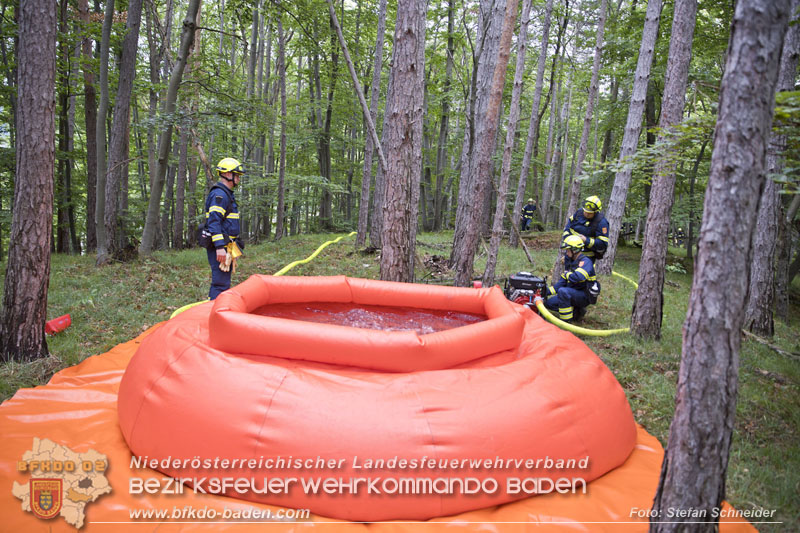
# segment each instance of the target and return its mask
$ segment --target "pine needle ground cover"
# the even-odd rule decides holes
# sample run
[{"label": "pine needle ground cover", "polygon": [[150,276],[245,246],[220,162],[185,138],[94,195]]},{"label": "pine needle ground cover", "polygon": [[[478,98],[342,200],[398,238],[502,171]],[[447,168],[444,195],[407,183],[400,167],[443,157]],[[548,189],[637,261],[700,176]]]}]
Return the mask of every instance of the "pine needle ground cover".
[{"label": "pine needle ground cover", "polygon": [[[48,319],[71,313],[72,327],[48,340],[51,356],[31,363],[5,363],[0,366],[0,401],[10,398],[17,389],[46,383],[53,373],[132,338],[149,327],[168,318],[176,308],[205,298],[211,276],[204,251],[198,249],[158,252],[151,258],[95,268],[93,256],[53,255],[49,296]],[[800,356],[792,355],[800,352],[800,283],[792,286],[790,323],[776,322],[776,335],[769,343],[785,353],[746,337],[742,341],[736,426],[728,471],[727,498],[735,507],[777,509],[773,519],[784,523],[773,527],[761,525],[762,531],[800,530],[800,401]],[[672,413],[681,352],[681,331],[686,312],[692,278],[692,265],[679,250],[671,250],[667,269],[662,337],[660,341],[641,341],[627,334],[583,339],[605,361],[625,390],[637,421],[666,445]],[[339,235],[317,234],[286,238],[281,241],[248,246],[234,278],[234,284],[256,273],[273,273],[294,260],[305,258],[323,243]],[[379,257],[376,253],[353,249],[353,237],[325,249],[315,261],[295,267],[288,275],[344,275],[377,279],[379,275]],[[600,277],[604,289],[597,305],[591,307],[581,326],[598,329],[627,327],[634,294],[633,286],[616,277]],[[557,233],[531,233],[525,237],[535,264],[530,265],[521,249],[500,248],[496,273],[499,279],[521,270],[548,276],[556,257]],[[420,234],[417,244],[417,280],[445,284],[452,279],[446,268],[453,233]],[[638,276],[639,248],[621,248],[614,270],[635,280]],[[487,251],[482,245],[475,263],[475,277],[481,276]]]}]

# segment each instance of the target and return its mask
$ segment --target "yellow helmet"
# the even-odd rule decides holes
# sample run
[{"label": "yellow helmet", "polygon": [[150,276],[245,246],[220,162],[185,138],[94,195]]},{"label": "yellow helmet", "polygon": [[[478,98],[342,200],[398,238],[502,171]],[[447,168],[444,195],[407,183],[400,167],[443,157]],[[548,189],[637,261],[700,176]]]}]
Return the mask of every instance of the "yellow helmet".
[{"label": "yellow helmet", "polygon": [[233,158],[223,158],[217,165],[216,169],[220,175],[227,172],[232,172],[235,174],[244,174],[244,169],[241,163],[237,160]]},{"label": "yellow helmet", "polygon": [[534,199],[533,198],[529,198],[528,200],[527,198],[527,203],[530,204],[534,202]]},{"label": "yellow helmet", "polygon": [[588,212],[592,212],[592,213],[600,211],[602,208],[602,202],[598,196],[591,196],[586,198],[583,204],[583,210]]},{"label": "yellow helmet", "polygon": [[579,252],[583,250],[584,244],[582,239],[576,235],[569,235],[562,241],[561,248]]}]

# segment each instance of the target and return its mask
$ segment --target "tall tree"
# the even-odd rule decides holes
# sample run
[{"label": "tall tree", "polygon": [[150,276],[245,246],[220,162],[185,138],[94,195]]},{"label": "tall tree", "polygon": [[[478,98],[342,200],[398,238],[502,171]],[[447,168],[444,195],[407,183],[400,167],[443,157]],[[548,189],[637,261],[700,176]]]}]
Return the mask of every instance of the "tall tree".
[{"label": "tall tree", "polygon": [[641,337],[660,338],[663,306],[663,291],[671,207],[673,206],[676,164],[676,150],[674,143],[677,133],[674,127],[682,120],[697,8],[697,0],[676,0],[675,5],[659,127],[659,139],[656,144],[661,145],[664,151],[655,166],[640,266],[639,284],[635,298],[630,331]]},{"label": "tall tree", "polygon": [[436,159],[436,182],[434,196],[434,220],[433,227],[434,231],[440,231],[443,225],[445,198],[444,188],[446,177],[446,169],[448,153],[447,149],[449,132],[450,116],[451,112],[450,107],[452,76],[454,65],[455,43],[454,28],[455,6],[454,0],[446,0],[448,12],[447,46],[445,64],[445,78],[443,83],[440,116],[439,132],[437,144]]},{"label": "tall tree", "polygon": [[414,281],[414,255],[418,205],[412,201],[412,191],[419,189],[422,169],[422,111],[423,105],[426,16],[427,0],[409,0],[398,4],[392,58],[392,80],[385,113],[389,118],[384,129],[384,143],[386,162],[382,250],[380,264],[380,279],[394,281]]},{"label": "tall tree", "polygon": [[86,189],[86,249],[91,252],[96,249],[97,241],[95,217],[97,173],[97,136],[96,131],[97,123],[97,112],[96,93],[94,79],[94,69],[91,64],[93,55],[92,50],[92,41],[87,27],[90,19],[89,15],[88,0],[78,0],[78,7],[79,17],[84,26],[84,35],[81,42],[82,56],[81,62],[84,82],[84,110],[87,159],[86,157],[87,182]]},{"label": "tall tree", "polygon": [[[157,169],[155,180],[152,184],[146,219],[139,251],[142,255],[151,255],[155,240],[158,222],[159,210],[170,149],[173,125],[171,119],[162,132],[159,139]],[[196,21],[201,0],[189,0],[186,17],[184,19],[179,52],[171,74],[163,109],[164,116],[169,117],[175,113],[178,90],[193,42],[197,26]]]},{"label": "tall tree", "polygon": [[[130,0],[128,4],[126,31],[122,46],[122,52],[119,69],[119,77],[113,113],[112,127],[109,135],[108,166],[105,183],[105,202],[104,219],[106,240],[104,250],[112,256],[123,246],[124,236],[124,228],[120,228],[120,193],[123,177],[127,172],[129,156],[129,143],[130,102],[135,74],[136,59],[138,52],[138,43],[142,4],[142,0]],[[97,263],[103,263],[109,257],[102,257],[98,254]],[[123,193],[127,195],[127,187]]]},{"label": "tall tree", "polygon": [[476,111],[470,136],[471,144],[462,174],[459,192],[459,203],[450,264],[455,272],[455,286],[466,286],[471,282],[474,258],[478,245],[483,214],[492,176],[492,156],[495,149],[506,69],[509,60],[511,39],[517,14],[517,0],[506,2],[495,0],[487,11],[491,15],[483,20],[490,27],[483,40],[483,48],[476,73]]},{"label": "tall tree", "polygon": [[[780,191],[778,185],[769,177],[766,182],[757,219],[751,266],[751,288],[745,313],[745,327],[754,333],[769,337],[774,335],[773,310],[775,299],[775,255],[780,213]],[[798,60],[800,27],[797,23],[792,23],[788,29],[783,48],[777,86],[777,91],[792,91],[794,87]],[[781,159],[783,153],[786,149],[787,142],[786,137],[772,133],[766,158],[767,170],[770,175],[782,173],[784,165]],[[799,2],[795,0],[792,3],[792,13],[796,13]]]},{"label": "tall tree", "polygon": [[5,273],[3,306],[0,315],[0,359],[24,361],[46,356],[48,351],[44,330],[46,317],[52,235],[55,128],[56,10],[57,4],[49,0],[27,0],[19,4],[17,61],[16,174],[8,260]]},{"label": "tall tree", "polygon": [[[356,248],[365,245],[369,215],[370,189],[372,178],[372,165],[375,148],[375,142],[372,135],[368,132],[365,143],[361,193],[360,197],[358,227],[356,242]],[[386,19],[386,10],[387,0],[380,0],[378,14],[378,24],[374,54],[373,75],[371,84],[370,105],[370,117],[374,126],[377,122],[378,106],[382,68],[382,64]],[[373,211],[373,218],[377,215]]]},{"label": "tall tree", "polygon": [[285,201],[285,190],[286,147],[287,143],[286,128],[287,115],[285,79],[286,71],[285,50],[286,44],[282,21],[279,17],[278,22],[278,40],[279,50],[277,70],[278,70],[278,80],[280,91],[281,112],[279,170],[276,233],[275,234],[275,240],[279,240],[283,237],[285,224],[285,215],[284,211]]},{"label": "tall tree", "polygon": [[[736,5],[725,70],[721,84],[719,109],[702,225],[688,313],[683,332],[683,348],[676,395],[676,407],[653,508],[665,521],[652,518],[650,531],[716,531],[718,518],[710,511],[720,507],[725,494],[726,475],[736,408],[739,357],[745,300],[750,289],[749,280],[751,241],[755,225],[740,222],[755,219],[766,179],[765,164],[782,44],[789,14],[790,0],[739,0]],[[708,523],[687,523],[675,518],[667,518],[667,509],[690,509],[707,512]],[[730,237],[732,227],[738,228],[736,238]]]},{"label": "tall tree", "polygon": [[[507,209],[506,198],[511,167],[512,154],[517,131],[517,125],[519,118],[525,59],[527,48],[527,32],[530,16],[531,0],[524,0],[522,10],[522,17],[517,42],[517,58],[505,142],[503,153],[502,165],[500,182],[497,191],[497,198],[489,249],[485,270],[483,276],[483,283],[490,287],[494,282],[497,255],[502,235],[504,215]],[[509,223],[513,226],[516,222],[512,219]]]},{"label": "tall tree", "polygon": [[107,241],[105,227],[105,213],[106,201],[105,197],[107,165],[106,154],[106,124],[109,101],[108,69],[110,41],[113,20],[115,0],[106,0],[106,5],[100,45],[100,56],[99,77],[100,99],[97,115],[97,125],[96,129],[97,141],[97,172],[95,222],[97,242],[97,256],[98,263],[106,263],[108,256]]},{"label": "tall tree", "polygon": [[620,169],[616,173],[613,187],[605,215],[609,223],[609,243],[604,259],[600,260],[596,268],[599,273],[610,274],[614,263],[619,235],[632,175],[632,165],[630,160],[636,152],[641,129],[649,79],[662,8],[662,0],[648,0],[643,31],[626,124],[619,156]]},{"label": "tall tree", "polygon": [[[588,143],[595,103],[598,91],[600,65],[604,43],[605,25],[607,17],[607,6],[608,0],[602,0],[598,14],[598,21],[596,31],[596,38],[591,77],[583,126],[576,166],[576,174],[572,182],[569,200],[568,216],[572,214],[577,208],[580,191],[580,182],[578,178],[583,172],[583,167],[588,148]],[[562,265],[562,261],[556,261],[557,269]]]},{"label": "tall tree", "polygon": [[[512,224],[520,219],[523,198],[525,194],[530,166],[535,143],[538,142],[540,121],[539,109],[542,94],[551,19],[553,0],[547,0],[545,7],[538,61],[536,83],[534,87],[534,94],[526,143],[521,167],[520,176],[518,181],[512,214]],[[512,246],[516,247],[518,243],[516,234],[512,234],[510,240]],[[565,9],[568,10],[568,2],[567,0]]]}]

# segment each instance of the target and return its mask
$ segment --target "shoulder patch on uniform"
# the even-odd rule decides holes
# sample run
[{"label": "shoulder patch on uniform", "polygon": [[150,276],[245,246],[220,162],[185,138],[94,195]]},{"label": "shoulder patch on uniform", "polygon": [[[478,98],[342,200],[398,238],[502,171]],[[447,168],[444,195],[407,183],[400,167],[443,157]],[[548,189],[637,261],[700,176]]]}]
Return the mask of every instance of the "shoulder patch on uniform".
[{"label": "shoulder patch on uniform", "polygon": [[608,231],[608,228],[607,227],[603,227],[602,230],[602,231],[605,235]]},{"label": "shoulder patch on uniform", "polygon": [[223,200],[223,196],[219,195],[217,195],[215,196],[216,200],[221,200],[219,201]]},{"label": "shoulder patch on uniform", "polygon": [[584,265],[585,261],[583,261],[583,260],[579,262],[579,267],[582,267]]}]

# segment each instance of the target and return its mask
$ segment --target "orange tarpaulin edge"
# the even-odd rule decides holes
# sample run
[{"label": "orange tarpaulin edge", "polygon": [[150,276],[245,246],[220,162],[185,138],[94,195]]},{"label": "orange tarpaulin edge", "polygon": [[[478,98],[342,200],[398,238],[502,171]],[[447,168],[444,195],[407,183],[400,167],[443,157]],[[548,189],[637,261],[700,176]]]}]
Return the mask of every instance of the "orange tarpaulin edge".
[{"label": "orange tarpaulin edge", "polygon": [[[117,395],[122,374],[141,341],[155,329],[158,324],[135,339],[117,346],[105,354],[88,358],[80,364],[60,371],[44,386],[20,390],[0,407],[0,434],[3,440],[0,461],[0,531],[76,531],[61,517],[42,520],[23,510],[21,501],[12,494],[12,485],[28,484],[30,475],[16,470],[24,453],[32,448],[34,438],[47,439],[81,453],[92,449],[107,456],[109,465],[105,474],[113,490],[86,505],[83,531],[251,531],[260,527],[269,527],[269,531],[286,531],[312,527],[362,529],[381,532],[420,530],[417,522],[345,523],[314,516],[300,520],[275,522],[267,526],[244,522],[225,521],[221,518],[203,523],[191,518],[169,518],[158,523],[148,520],[131,518],[131,512],[153,510],[165,511],[169,514],[188,508],[196,513],[204,508],[218,513],[257,509],[277,512],[280,508],[227,498],[192,493],[191,488],[181,495],[130,495],[129,479],[140,477],[164,478],[158,471],[131,469],[131,455],[119,429],[117,415]],[[636,448],[623,465],[589,484],[586,494],[570,495],[548,494],[490,508],[430,520],[427,527],[456,526],[484,532],[490,523],[492,531],[527,531],[534,525],[543,525],[547,530],[617,531],[625,524],[625,531],[647,531],[646,519],[637,517],[634,509],[649,510],[658,481],[663,453],[660,443],[639,426]],[[723,518],[722,531],[754,531],[753,525],[738,519]]]}]

